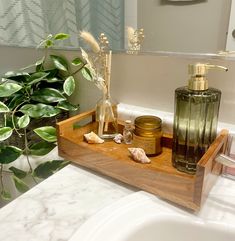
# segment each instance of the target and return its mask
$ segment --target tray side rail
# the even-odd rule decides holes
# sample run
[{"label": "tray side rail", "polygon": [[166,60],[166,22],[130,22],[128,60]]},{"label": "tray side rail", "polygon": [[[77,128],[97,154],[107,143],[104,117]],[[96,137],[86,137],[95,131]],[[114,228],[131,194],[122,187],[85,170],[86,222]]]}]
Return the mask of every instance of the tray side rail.
[{"label": "tray side rail", "polygon": [[204,154],[200,160],[197,165],[195,184],[194,201],[196,205],[200,207],[207,197],[211,189],[214,185],[216,182],[218,177],[221,173],[222,169],[222,165],[216,162],[215,159],[218,154],[223,153],[225,153],[228,136],[228,130],[223,129],[219,134],[215,140],[210,146],[206,153]]},{"label": "tray side rail", "polygon": [[[87,133],[94,130],[96,126],[95,117],[95,110],[91,110],[74,116],[67,119],[56,124],[57,142],[59,154],[60,154],[61,146],[61,140],[64,136],[69,137],[78,144],[80,140],[77,139],[78,136],[81,136],[81,131],[83,134],[85,128],[86,129],[85,133]],[[84,126],[84,124],[80,126],[80,122],[84,121],[85,120],[89,120]],[[81,127],[82,127],[84,128],[80,128]]]}]

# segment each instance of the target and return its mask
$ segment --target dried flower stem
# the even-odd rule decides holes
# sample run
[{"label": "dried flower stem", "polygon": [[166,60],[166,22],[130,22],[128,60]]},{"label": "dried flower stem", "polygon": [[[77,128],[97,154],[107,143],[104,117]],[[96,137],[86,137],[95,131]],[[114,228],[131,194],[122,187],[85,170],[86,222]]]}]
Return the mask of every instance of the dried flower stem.
[{"label": "dried flower stem", "polygon": [[111,72],[112,52],[109,48],[109,42],[107,38],[104,33],[101,33],[99,39],[99,45],[94,38],[90,33],[84,31],[79,34],[88,44],[96,55],[92,55],[90,56],[81,48],[83,58],[85,59],[87,63],[86,66],[90,71],[92,75],[94,83],[96,84],[98,88],[102,90],[103,101],[103,105],[100,106],[100,112],[98,130],[98,135],[101,136],[104,134],[104,131],[107,132],[110,124],[112,124],[116,128],[115,122],[116,120],[114,116],[113,110],[111,105],[106,103],[106,98],[110,96],[110,86]]},{"label": "dried flower stem", "polygon": [[100,51],[100,47],[98,43],[95,39],[92,34],[86,31],[81,31],[80,34],[81,38],[85,40],[89,45],[94,53],[99,53]]}]

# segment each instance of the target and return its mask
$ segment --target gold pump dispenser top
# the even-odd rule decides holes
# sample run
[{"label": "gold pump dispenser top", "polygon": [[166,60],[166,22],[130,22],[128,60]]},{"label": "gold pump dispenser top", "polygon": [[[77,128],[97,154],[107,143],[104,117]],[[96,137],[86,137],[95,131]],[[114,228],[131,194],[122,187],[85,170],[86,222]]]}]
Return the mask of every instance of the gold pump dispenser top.
[{"label": "gold pump dispenser top", "polygon": [[194,64],[189,64],[188,68],[188,72],[191,77],[189,80],[188,84],[188,88],[191,90],[200,91],[209,89],[208,88],[208,81],[206,78],[206,76],[209,70],[212,69],[216,68],[221,69],[225,71],[229,71],[228,70],[227,68],[223,66],[207,64],[203,63],[198,63]]}]

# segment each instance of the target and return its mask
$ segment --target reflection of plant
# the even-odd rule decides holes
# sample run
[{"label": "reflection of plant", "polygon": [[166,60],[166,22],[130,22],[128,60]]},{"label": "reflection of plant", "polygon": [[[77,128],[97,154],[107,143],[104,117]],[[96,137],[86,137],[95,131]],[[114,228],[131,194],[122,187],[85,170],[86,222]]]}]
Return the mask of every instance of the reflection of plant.
[{"label": "reflection of plant", "polygon": [[[18,71],[8,71],[2,78],[0,85],[0,111],[1,115],[0,124],[0,177],[1,197],[4,199],[10,199],[11,195],[5,188],[3,180],[3,171],[12,172],[14,182],[17,189],[21,192],[28,190],[28,187],[22,179],[30,175],[36,183],[35,177],[41,178],[45,178],[68,163],[69,162],[56,160],[46,162],[41,164],[34,169],[30,163],[30,155],[37,156],[43,156],[47,154],[56,147],[56,131],[55,127],[48,124],[48,120],[55,120],[59,115],[63,115],[71,111],[77,110],[78,106],[73,105],[66,99],[75,91],[75,84],[74,75],[78,72],[83,69],[84,65],[79,58],[74,59],[71,64],[78,67],[73,73],[67,60],[61,56],[55,55],[48,56],[48,49],[58,41],[66,39],[70,36],[66,34],[61,33],[54,35],[49,35],[46,40],[42,41],[40,45],[43,45],[45,50],[45,56],[34,64]],[[8,169],[5,165],[13,162],[23,154],[26,156],[29,168],[27,172],[12,166]],[[17,143],[11,142],[14,136],[23,141],[23,147],[19,147]],[[36,141],[32,134],[38,137]],[[45,66],[53,66],[48,68]],[[33,71],[25,71],[32,70],[33,67]]]}]

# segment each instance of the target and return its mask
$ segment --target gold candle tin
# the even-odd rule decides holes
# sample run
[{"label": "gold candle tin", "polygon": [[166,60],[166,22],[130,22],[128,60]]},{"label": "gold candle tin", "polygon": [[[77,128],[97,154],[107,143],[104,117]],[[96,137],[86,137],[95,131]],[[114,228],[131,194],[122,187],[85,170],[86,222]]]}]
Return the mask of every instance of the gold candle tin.
[{"label": "gold candle tin", "polygon": [[133,146],[143,148],[147,156],[154,156],[159,154],[162,152],[161,141],[162,134],[161,125],[162,122],[160,118],[155,116],[147,115],[143,115],[145,116],[140,116],[135,119],[135,129],[133,135]]}]

